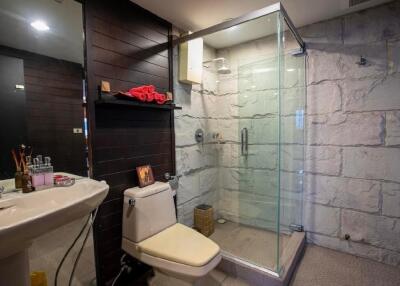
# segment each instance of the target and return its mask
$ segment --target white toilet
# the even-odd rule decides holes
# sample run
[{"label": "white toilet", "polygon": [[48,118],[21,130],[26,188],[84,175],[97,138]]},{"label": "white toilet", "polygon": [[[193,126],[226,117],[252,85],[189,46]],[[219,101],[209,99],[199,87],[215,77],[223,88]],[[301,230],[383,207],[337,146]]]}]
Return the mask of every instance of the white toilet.
[{"label": "white toilet", "polygon": [[124,193],[122,249],[129,254],[141,261],[153,267],[156,275],[149,281],[150,285],[197,285],[200,278],[206,275],[217,266],[221,259],[220,249],[218,245],[206,237],[192,229],[177,222],[173,197],[173,192],[168,183],[156,182],[155,184],[142,188],[135,188],[127,189]]}]

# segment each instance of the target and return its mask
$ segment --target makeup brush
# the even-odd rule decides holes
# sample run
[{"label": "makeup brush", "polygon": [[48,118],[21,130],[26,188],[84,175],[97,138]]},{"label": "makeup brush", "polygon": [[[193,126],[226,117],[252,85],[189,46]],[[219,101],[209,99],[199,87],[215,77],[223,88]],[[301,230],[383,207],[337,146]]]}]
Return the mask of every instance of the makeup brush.
[{"label": "makeup brush", "polygon": [[16,166],[16,170],[19,171],[21,171],[21,163],[18,159],[16,153],[14,149],[11,150],[12,156],[13,158]]}]

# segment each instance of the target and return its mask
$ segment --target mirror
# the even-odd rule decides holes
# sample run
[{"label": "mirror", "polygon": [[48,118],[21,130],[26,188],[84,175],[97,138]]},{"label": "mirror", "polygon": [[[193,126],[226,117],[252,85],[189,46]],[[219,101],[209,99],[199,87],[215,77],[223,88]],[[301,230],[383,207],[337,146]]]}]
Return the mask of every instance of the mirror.
[{"label": "mirror", "polygon": [[84,66],[84,39],[82,9],[82,4],[74,0],[1,0],[0,5],[0,165],[0,180],[13,179],[16,171],[16,165],[11,154],[11,149],[17,149],[21,144],[32,147],[25,152],[32,152],[33,157],[39,155],[51,157],[51,163],[55,172],[65,172],[83,176],[87,176],[88,171],[87,156],[87,134],[85,125]]}]

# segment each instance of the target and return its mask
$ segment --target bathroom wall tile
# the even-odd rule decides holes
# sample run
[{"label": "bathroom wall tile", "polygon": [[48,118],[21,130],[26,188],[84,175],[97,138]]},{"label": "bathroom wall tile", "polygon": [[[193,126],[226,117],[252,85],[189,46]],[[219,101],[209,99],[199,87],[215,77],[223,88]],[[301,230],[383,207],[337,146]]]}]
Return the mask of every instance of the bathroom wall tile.
[{"label": "bathroom wall tile", "polygon": [[248,145],[248,155],[246,156],[240,155],[238,161],[240,166],[248,168],[261,169],[277,169],[277,161],[278,147],[275,145]]},{"label": "bathroom wall tile", "polygon": [[307,146],[305,149],[305,157],[304,168],[306,172],[315,173],[330,175],[339,175],[341,170],[342,161],[341,148],[337,147],[325,146]]},{"label": "bathroom wall tile", "polygon": [[[286,89],[281,90],[281,102],[285,103],[280,105],[280,110],[281,114],[284,115],[296,115],[296,112],[300,112],[298,111],[304,112],[306,99],[305,99],[304,95],[306,95],[306,87],[298,85],[294,86],[296,87],[293,87]],[[276,109],[277,111],[277,106]]]},{"label": "bathroom wall tile", "polygon": [[398,91],[400,88],[400,74],[395,74],[385,77],[381,77],[374,79],[346,80],[342,82],[343,96],[343,106],[345,111],[363,111],[386,110],[400,109],[400,102],[398,99]]},{"label": "bathroom wall tile", "polygon": [[197,145],[183,148],[178,148],[176,151],[177,168],[179,174],[184,174],[198,169],[202,169],[202,168],[215,166],[217,163],[217,152],[216,148],[212,145],[203,145],[199,146]]},{"label": "bathroom wall tile", "polygon": [[[238,167],[238,150],[241,146],[237,144],[226,143],[224,144],[220,144],[218,147],[219,159],[218,166],[223,167]],[[236,160],[234,160],[233,156],[235,156]]]},{"label": "bathroom wall tile", "polygon": [[234,142],[238,142],[240,141],[239,134],[239,129],[242,127],[238,125],[241,123],[246,124],[246,122],[251,122],[248,120],[238,122],[240,121],[237,119],[229,119],[227,120],[221,119],[219,120],[218,121],[218,131],[222,137],[224,141]]},{"label": "bathroom wall tile", "polygon": [[309,85],[307,88],[307,113],[312,115],[313,114],[321,114],[332,113],[341,110],[342,99],[341,98],[341,90],[339,85],[335,82],[330,81],[326,81],[319,84]]},{"label": "bathroom wall tile", "polygon": [[237,94],[238,92],[238,87],[237,78],[231,77],[223,80],[219,80],[218,85],[218,94],[222,95],[229,94]]},{"label": "bathroom wall tile", "polygon": [[187,202],[182,205],[180,217],[181,217],[181,222],[186,225],[189,226],[193,226],[194,217],[193,216],[194,212],[194,208],[198,205],[201,204],[201,199],[200,197],[196,197],[191,200]]},{"label": "bathroom wall tile", "polygon": [[342,39],[342,19],[339,18],[331,20],[325,21],[303,27],[301,27],[298,31],[305,42],[312,47],[317,44],[341,44],[343,40]]},{"label": "bathroom wall tile", "polygon": [[307,200],[322,204],[338,207],[355,209],[367,212],[377,213],[379,211],[380,191],[381,189],[380,182],[371,180],[366,180],[316,175],[307,175],[306,180],[305,197]]},{"label": "bathroom wall tile", "polygon": [[325,50],[325,45],[323,48],[315,49],[308,49],[307,70],[307,84],[316,84],[325,80],[335,80],[344,78],[342,69],[341,68],[341,55],[339,51],[341,45],[329,44],[332,45],[330,50]]},{"label": "bathroom wall tile", "polygon": [[[362,79],[368,77],[374,77],[376,78],[385,76],[387,73],[387,56],[386,52],[381,52],[386,50],[386,45],[387,45],[385,41],[380,41],[372,43],[359,45],[345,45],[341,48],[340,53],[340,60],[336,63],[340,65],[342,73],[342,77],[348,79]],[[364,66],[360,66],[356,63],[360,61],[360,57],[361,55],[367,59],[368,64]]]},{"label": "bathroom wall tile", "polygon": [[[400,5],[398,1],[394,1],[387,5],[386,5],[344,16],[344,43],[347,45],[353,45],[369,43],[392,38],[400,35]],[[374,22],[370,20],[374,18]]]},{"label": "bathroom wall tile", "polygon": [[393,112],[387,112],[386,115],[386,133],[385,142],[387,146],[400,145],[400,111],[397,111]]},{"label": "bathroom wall tile", "polygon": [[258,170],[256,169],[251,172],[248,176],[253,183],[252,188],[255,194],[264,195],[269,195],[274,196],[277,192],[278,176],[277,171],[263,170]]},{"label": "bathroom wall tile", "polygon": [[196,130],[202,127],[202,121],[199,119],[191,117],[185,116],[183,116],[176,120],[175,127],[175,134],[176,138],[175,143],[177,147],[188,146],[196,144],[195,137],[194,135]]},{"label": "bathroom wall tile", "polygon": [[304,180],[304,173],[300,172],[293,172],[281,171],[280,192],[281,199],[282,198],[286,198],[288,199],[302,201],[303,188]]},{"label": "bathroom wall tile", "polygon": [[199,185],[200,193],[203,194],[207,192],[214,191],[217,189],[218,177],[218,168],[209,168],[204,170],[200,171],[199,176]]},{"label": "bathroom wall tile", "polygon": [[248,128],[249,134],[249,144],[270,144],[277,143],[279,134],[278,131],[278,121],[277,117],[267,117],[261,118],[253,119],[247,122],[241,121],[240,128]]},{"label": "bathroom wall tile", "polygon": [[195,197],[199,197],[201,193],[200,188],[200,181],[199,174],[197,171],[196,173],[183,176],[179,181],[179,186],[177,194],[177,204],[180,205],[184,204],[185,202],[189,201]]},{"label": "bathroom wall tile", "polygon": [[350,147],[343,148],[343,172],[344,176],[358,178],[392,180],[390,181],[400,182],[399,172],[400,166],[400,149],[396,148],[384,148]]},{"label": "bathroom wall tile", "polygon": [[268,90],[264,91],[254,90],[247,90],[241,92],[239,96],[240,96],[238,104],[240,108],[238,112],[238,116],[243,117],[251,118],[255,116],[264,116],[270,114],[278,114],[278,106],[277,104],[278,94],[276,90]]},{"label": "bathroom wall tile", "polygon": [[304,144],[304,123],[301,117],[297,116],[289,115],[291,116],[285,116],[281,118],[280,137],[280,143],[283,144]]},{"label": "bathroom wall tile", "polygon": [[383,247],[390,250],[399,251],[400,249],[400,240],[398,239],[400,236],[400,219],[386,217],[363,213],[350,210],[342,210],[342,228],[341,230],[343,234],[349,234],[351,241],[366,242],[376,246]]},{"label": "bathroom wall tile", "polygon": [[238,190],[239,188],[239,181],[238,183],[239,177],[239,170],[236,168],[230,168],[220,167],[219,170],[219,187],[222,189]]},{"label": "bathroom wall tile", "polygon": [[316,204],[306,201],[304,208],[304,226],[306,231],[314,232],[328,235],[332,236],[336,236],[339,232],[340,228],[340,209]]},{"label": "bathroom wall tile", "polygon": [[400,53],[398,52],[400,48],[400,35],[399,38],[390,40],[388,42],[388,62],[389,74],[397,73],[400,72]]},{"label": "bathroom wall tile", "polygon": [[388,183],[382,183],[382,215],[400,218],[400,184]]},{"label": "bathroom wall tile", "polygon": [[[304,171],[304,145],[283,145],[280,149],[280,166],[281,170],[290,171],[295,172]],[[275,157],[267,156],[269,157],[262,157],[264,158],[268,158],[268,160],[273,160],[277,158]],[[273,146],[275,151],[277,152],[278,146]]]},{"label": "bathroom wall tile", "polygon": [[374,112],[376,113],[367,113],[347,114],[337,113],[327,116],[312,116],[308,117],[308,142],[311,144],[322,145],[320,144],[329,145],[380,145],[383,141],[382,137],[384,125],[384,113]]}]

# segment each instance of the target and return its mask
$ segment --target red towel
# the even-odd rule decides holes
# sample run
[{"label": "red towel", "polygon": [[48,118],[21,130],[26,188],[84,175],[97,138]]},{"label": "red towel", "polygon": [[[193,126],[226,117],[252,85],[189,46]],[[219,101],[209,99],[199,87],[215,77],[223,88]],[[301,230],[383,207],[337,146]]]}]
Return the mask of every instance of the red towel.
[{"label": "red towel", "polygon": [[146,101],[146,94],[141,90],[143,89],[137,88],[133,88],[129,90],[129,92],[132,96],[133,97],[141,101]]},{"label": "red towel", "polygon": [[152,102],[155,98],[155,94],[157,93],[153,92],[149,92],[148,94],[147,92],[147,100],[146,98],[147,102]]},{"label": "red towel", "polygon": [[129,89],[129,93],[132,97],[144,102],[144,101],[151,102],[155,100],[157,104],[164,104],[166,100],[166,95],[158,93],[153,85],[145,85]]},{"label": "red towel", "polygon": [[158,105],[159,104],[164,104],[166,100],[166,95],[158,93],[155,93],[155,99]]}]

